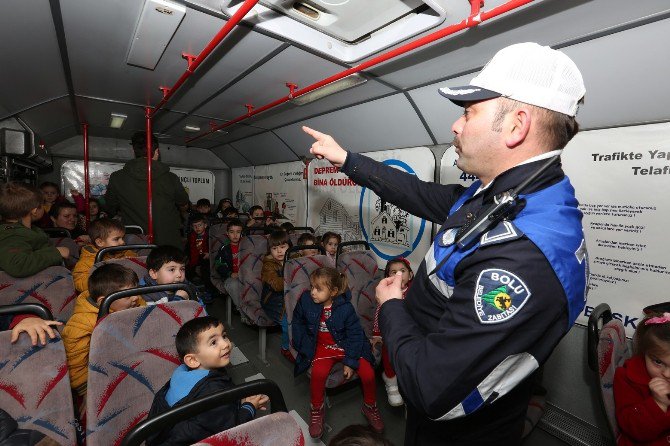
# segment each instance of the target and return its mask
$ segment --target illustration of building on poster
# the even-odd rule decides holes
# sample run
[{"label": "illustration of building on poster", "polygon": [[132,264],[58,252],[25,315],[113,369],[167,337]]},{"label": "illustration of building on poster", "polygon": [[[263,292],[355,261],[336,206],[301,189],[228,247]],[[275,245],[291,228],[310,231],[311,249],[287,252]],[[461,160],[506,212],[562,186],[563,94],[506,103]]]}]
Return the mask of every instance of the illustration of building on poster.
[{"label": "illustration of building on poster", "polygon": [[352,241],[362,239],[361,230],[356,218],[352,218],[343,205],[339,202],[332,198],[328,198],[324,203],[319,212],[319,224],[315,229],[316,234],[322,235],[327,232],[334,232],[342,235],[342,241]]}]

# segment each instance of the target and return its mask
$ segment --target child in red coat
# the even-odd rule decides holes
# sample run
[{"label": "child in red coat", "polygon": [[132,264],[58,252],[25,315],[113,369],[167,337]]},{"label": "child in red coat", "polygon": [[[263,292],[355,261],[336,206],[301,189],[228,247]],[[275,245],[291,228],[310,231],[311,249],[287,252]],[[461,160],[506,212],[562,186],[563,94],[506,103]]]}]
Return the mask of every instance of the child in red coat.
[{"label": "child in red coat", "polygon": [[614,391],[616,416],[621,432],[617,445],[656,445],[667,444],[670,433],[670,414],[668,410],[670,403],[670,313],[648,315],[638,324],[634,349],[635,355],[626,361],[623,366],[616,370],[614,380]]}]

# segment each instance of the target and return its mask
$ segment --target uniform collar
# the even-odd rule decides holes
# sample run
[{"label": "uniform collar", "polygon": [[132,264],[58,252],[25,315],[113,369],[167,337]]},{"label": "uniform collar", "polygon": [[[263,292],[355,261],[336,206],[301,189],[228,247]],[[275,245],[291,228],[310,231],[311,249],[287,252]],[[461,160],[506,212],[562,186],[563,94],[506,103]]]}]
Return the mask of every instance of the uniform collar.
[{"label": "uniform collar", "polygon": [[[499,175],[482,191],[484,203],[492,201],[494,196],[514,188],[535,172],[542,165],[544,161],[562,152],[559,150],[550,152],[531,158],[504,172]],[[559,159],[521,193],[526,194],[543,189],[560,181],[564,176]]]}]

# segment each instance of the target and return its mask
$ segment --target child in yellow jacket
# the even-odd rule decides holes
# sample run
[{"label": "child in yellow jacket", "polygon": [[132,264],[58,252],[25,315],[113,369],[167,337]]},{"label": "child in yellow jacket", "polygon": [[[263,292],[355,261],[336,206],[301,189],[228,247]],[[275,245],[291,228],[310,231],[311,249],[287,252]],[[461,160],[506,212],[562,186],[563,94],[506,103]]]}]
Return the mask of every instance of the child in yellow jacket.
[{"label": "child in yellow jacket", "polygon": [[[138,278],[135,272],[119,264],[106,264],[95,270],[91,275],[88,282],[88,290],[81,293],[76,300],[74,313],[68,321],[62,333],[62,337],[66,353],[70,379],[72,388],[81,398],[80,402],[85,408],[85,400],[88,370],[90,344],[92,332],[96,324],[99,307],[104,297],[114,292],[136,287],[138,283]],[[147,305],[138,295],[115,300],[110,307],[110,313],[136,307]]]},{"label": "child in yellow jacket", "polygon": [[[122,246],[124,245],[125,227],[118,221],[107,218],[103,218],[91,222],[88,231],[92,244],[84,246],[81,251],[80,257],[72,272],[74,284],[76,289],[80,293],[88,289],[88,282],[90,271],[94,264],[95,258],[99,250],[103,248]],[[107,254],[106,259],[113,258],[136,257],[136,253],[129,250]]]}]

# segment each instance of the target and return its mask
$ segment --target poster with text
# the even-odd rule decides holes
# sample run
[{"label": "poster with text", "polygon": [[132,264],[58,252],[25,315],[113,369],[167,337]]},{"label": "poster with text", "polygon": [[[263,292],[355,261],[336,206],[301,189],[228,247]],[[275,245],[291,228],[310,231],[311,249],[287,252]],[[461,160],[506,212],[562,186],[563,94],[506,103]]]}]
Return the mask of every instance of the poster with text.
[{"label": "poster with text", "polygon": [[302,161],[295,162],[256,166],[254,172],[254,204],[262,205],[265,210],[270,210],[281,216],[297,226],[304,226],[307,214],[307,198],[306,181],[304,177],[305,166]]},{"label": "poster with text", "polygon": [[667,236],[667,222],[670,215],[670,201],[666,197],[670,184],[670,123],[580,132],[568,145],[562,156],[564,169],[575,189],[584,217],[583,222],[590,262],[590,287],[586,310],[578,321],[585,324],[592,309],[602,302],[609,303],[615,317],[622,320],[629,336],[633,334],[635,328],[642,316],[642,308],[651,304],[668,301],[667,284],[670,279],[670,240]]},{"label": "poster with text", "polygon": [[248,212],[249,208],[254,205],[253,200],[254,195],[253,191],[254,183],[254,167],[232,168],[232,194],[233,206],[238,209],[239,212]]},{"label": "poster with text", "polygon": [[[214,202],[215,179],[213,172],[207,170],[187,169],[170,167],[170,171],[174,173],[179,177],[182,184],[188,193],[190,200],[194,203],[201,198],[206,198]],[[101,197],[105,194],[111,173],[122,168],[124,164],[105,162],[89,162],[89,170],[90,194],[94,197]],[[71,189],[75,189],[81,192],[84,190],[84,170],[83,161],[66,161],[61,168],[61,186],[65,196],[69,198]]]},{"label": "poster with text", "polygon": [[[317,234],[333,231],[342,235],[343,241],[366,240],[377,258],[380,267],[384,267],[387,261],[398,256],[407,257],[416,271],[430,244],[431,223],[409,214],[398,207],[383,200],[367,188],[358,185],[325,160],[312,160],[309,165],[308,181],[310,212],[308,219],[308,225],[315,228]],[[399,170],[412,174],[423,180],[432,181],[435,167],[434,155],[427,147],[414,148],[366,153],[366,155]]]}]

